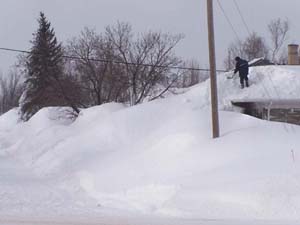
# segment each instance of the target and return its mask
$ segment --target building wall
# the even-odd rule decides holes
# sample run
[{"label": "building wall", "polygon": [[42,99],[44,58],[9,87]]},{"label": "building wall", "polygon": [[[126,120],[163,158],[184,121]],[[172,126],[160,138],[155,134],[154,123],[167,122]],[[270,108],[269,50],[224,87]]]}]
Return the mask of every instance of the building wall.
[{"label": "building wall", "polygon": [[240,112],[260,119],[273,121],[289,123],[293,124],[300,125],[300,106],[299,104],[295,105],[295,104],[288,107],[282,103],[281,102],[281,106],[277,105],[271,106],[273,105],[263,104],[258,104],[254,102],[236,102],[232,103],[234,107],[238,107],[241,109]]}]

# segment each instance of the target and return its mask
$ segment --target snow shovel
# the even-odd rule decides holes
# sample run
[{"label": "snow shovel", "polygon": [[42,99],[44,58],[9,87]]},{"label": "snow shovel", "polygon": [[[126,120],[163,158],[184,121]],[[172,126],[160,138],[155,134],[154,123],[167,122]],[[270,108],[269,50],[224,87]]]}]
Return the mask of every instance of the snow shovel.
[{"label": "snow shovel", "polygon": [[231,72],[230,70],[227,74],[226,72],[226,75],[225,75],[227,79],[233,79],[235,76],[235,74],[233,70]]}]

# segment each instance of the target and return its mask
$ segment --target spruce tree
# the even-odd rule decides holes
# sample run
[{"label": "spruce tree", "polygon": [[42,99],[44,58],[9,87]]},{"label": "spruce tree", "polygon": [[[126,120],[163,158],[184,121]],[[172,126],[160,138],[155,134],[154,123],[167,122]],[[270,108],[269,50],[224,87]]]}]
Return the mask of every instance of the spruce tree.
[{"label": "spruce tree", "polygon": [[39,26],[38,30],[33,34],[32,47],[26,63],[27,77],[25,82],[26,86],[25,90],[21,98],[20,104],[21,114],[21,119],[25,121],[29,119],[39,110],[44,107],[53,106],[62,106],[67,105],[61,93],[62,89],[59,89],[60,81],[63,76],[63,53],[61,45],[56,39],[54,30],[51,26],[51,23],[46,18],[42,11],[38,20]]}]

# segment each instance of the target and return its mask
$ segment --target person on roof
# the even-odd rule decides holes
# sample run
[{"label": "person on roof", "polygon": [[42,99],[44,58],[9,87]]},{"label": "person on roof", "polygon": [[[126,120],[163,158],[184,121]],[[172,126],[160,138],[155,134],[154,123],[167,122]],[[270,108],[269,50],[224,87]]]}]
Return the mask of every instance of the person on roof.
[{"label": "person on roof", "polygon": [[244,82],[246,83],[246,87],[249,87],[248,74],[249,70],[249,66],[247,61],[237,56],[235,59],[236,62],[236,66],[234,72],[235,75],[238,71],[239,73],[241,88],[244,88]]}]

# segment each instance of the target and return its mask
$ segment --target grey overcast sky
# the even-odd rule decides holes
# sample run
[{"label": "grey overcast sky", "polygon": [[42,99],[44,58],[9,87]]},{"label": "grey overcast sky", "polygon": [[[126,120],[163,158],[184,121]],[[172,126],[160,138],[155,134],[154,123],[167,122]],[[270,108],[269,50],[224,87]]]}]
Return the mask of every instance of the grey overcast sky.
[{"label": "grey overcast sky", "polygon": [[[206,18],[206,0],[1,0],[0,27],[1,27],[0,38],[0,47],[23,49],[27,50],[30,46],[29,42],[32,38],[32,34],[37,28],[37,19],[40,11],[43,11],[51,22],[56,32],[58,39],[63,42],[79,34],[82,29],[86,26],[95,29],[99,32],[103,31],[104,26],[114,24],[117,20],[131,23],[135,32],[140,32],[151,30],[157,30],[174,33],[185,33],[185,38],[180,44],[177,49],[177,54],[187,59],[195,59],[199,61],[202,66],[207,67],[208,63],[207,31]],[[291,26],[291,31],[289,37],[290,42],[300,43],[300,0],[236,0],[250,29],[262,35],[267,39],[266,27],[270,20],[279,17],[289,19]],[[223,61],[226,54],[226,50],[230,42],[237,38],[228,24],[217,3],[217,0],[214,0],[215,16],[215,26],[216,44],[217,64],[219,68],[223,68]],[[219,0],[227,13],[241,40],[247,36],[247,32],[235,7],[233,0]],[[6,72],[10,66],[16,61],[16,54],[0,51],[0,70]]]}]

